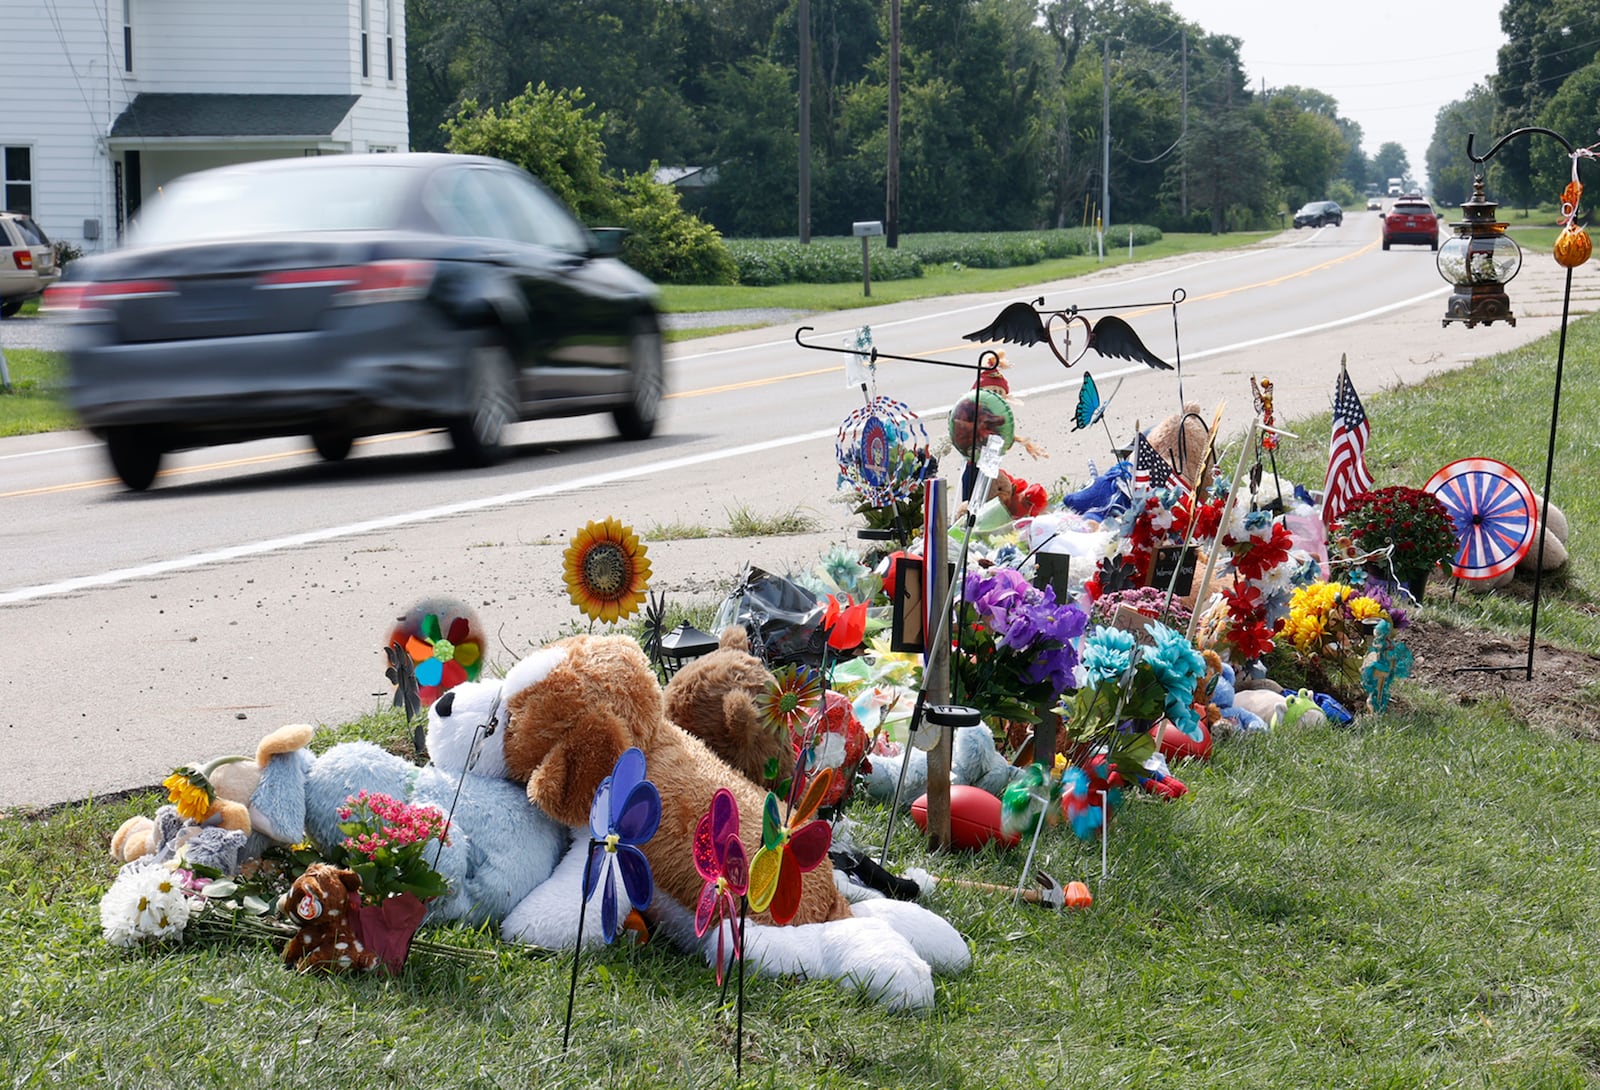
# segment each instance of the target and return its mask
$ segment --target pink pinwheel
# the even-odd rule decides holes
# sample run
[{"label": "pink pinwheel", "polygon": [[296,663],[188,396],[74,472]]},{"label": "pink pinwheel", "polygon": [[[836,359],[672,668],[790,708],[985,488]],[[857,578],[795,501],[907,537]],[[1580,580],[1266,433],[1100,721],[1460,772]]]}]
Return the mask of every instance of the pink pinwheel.
[{"label": "pink pinwheel", "polygon": [[[745,850],[739,836],[740,821],[736,802],[731,792],[722,787],[713,796],[711,808],[698,822],[693,841],[693,857],[696,869],[705,882],[697,903],[694,933],[701,938],[711,926],[718,928],[716,970],[717,984],[722,985],[725,962],[724,932],[731,935],[731,953],[734,960],[742,957],[740,934],[735,922],[739,913],[739,903],[748,890],[749,874]],[[729,925],[725,930],[721,925],[725,920]]]},{"label": "pink pinwheel", "polygon": [[611,775],[601,782],[592,803],[590,818],[591,843],[583,883],[584,903],[602,886],[601,914],[604,939],[609,944],[620,931],[618,881],[632,907],[641,910],[649,906],[654,891],[650,864],[638,846],[653,837],[660,823],[661,803],[658,788],[645,777],[645,756],[636,748],[630,748],[620,756]]},{"label": "pink pinwheel", "polygon": [[[831,826],[825,821],[812,819],[831,785],[833,769],[824,767],[807,786],[800,804],[792,810],[786,824],[780,820],[777,796],[768,792],[763,811],[763,844],[750,862],[749,904],[757,912],[769,909],[774,923],[787,924],[797,913],[802,893],[801,874],[811,870],[826,858],[831,842]],[[804,776],[797,770],[797,779]]]}]

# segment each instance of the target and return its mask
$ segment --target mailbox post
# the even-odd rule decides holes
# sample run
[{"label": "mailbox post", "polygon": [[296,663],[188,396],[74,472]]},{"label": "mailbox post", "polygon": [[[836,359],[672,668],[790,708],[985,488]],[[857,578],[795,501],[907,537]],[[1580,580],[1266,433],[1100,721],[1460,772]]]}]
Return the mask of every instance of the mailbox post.
[{"label": "mailbox post", "polygon": [[855,221],[853,225],[853,234],[862,239],[863,269],[863,284],[864,296],[870,297],[870,238],[884,235],[884,227],[882,221]]}]

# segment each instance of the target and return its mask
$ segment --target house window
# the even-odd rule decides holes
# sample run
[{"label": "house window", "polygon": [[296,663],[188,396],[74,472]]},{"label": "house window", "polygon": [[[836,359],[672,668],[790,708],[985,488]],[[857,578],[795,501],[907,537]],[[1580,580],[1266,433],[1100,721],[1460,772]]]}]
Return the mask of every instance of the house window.
[{"label": "house window", "polygon": [[385,0],[385,43],[386,77],[389,81],[395,81],[394,9],[393,11],[394,0]]},{"label": "house window", "polygon": [[33,214],[31,162],[31,148],[26,146],[5,146],[0,161],[0,180],[3,184],[3,209],[29,215]]},{"label": "house window", "polygon": [[132,73],[134,69],[133,38],[133,18],[132,14],[133,0],[122,0],[122,41],[124,57],[124,72]]},{"label": "house window", "polygon": [[370,9],[369,0],[358,0],[359,8],[360,46],[360,74],[363,79],[370,78]]}]

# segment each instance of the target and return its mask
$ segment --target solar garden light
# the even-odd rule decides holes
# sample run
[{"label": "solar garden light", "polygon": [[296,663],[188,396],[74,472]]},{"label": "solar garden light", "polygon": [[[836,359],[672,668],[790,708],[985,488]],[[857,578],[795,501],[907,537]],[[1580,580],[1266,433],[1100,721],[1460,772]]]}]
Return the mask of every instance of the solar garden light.
[{"label": "solar garden light", "polygon": [[686,621],[682,621],[671,631],[660,638],[660,652],[664,670],[669,678],[689,662],[717,650],[719,643],[718,638],[697,629]]}]

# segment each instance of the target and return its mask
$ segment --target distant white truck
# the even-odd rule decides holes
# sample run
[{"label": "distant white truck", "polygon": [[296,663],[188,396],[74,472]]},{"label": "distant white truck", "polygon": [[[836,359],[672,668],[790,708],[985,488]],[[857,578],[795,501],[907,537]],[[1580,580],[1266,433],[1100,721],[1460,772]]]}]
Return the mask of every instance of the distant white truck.
[{"label": "distant white truck", "polygon": [[1404,178],[1395,177],[1387,179],[1387,194],[1390,196],[1399,196],[1403,194],[1404,190]]}]

